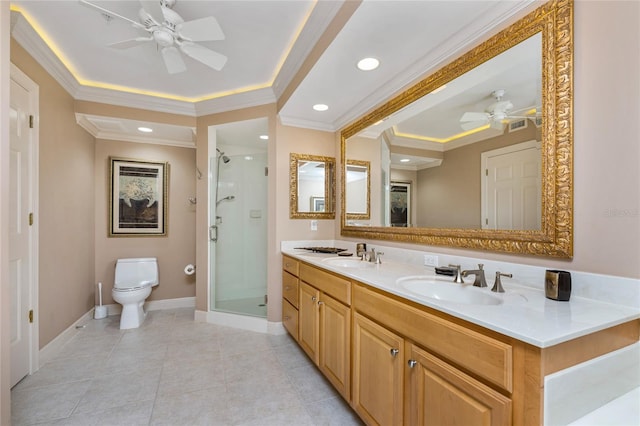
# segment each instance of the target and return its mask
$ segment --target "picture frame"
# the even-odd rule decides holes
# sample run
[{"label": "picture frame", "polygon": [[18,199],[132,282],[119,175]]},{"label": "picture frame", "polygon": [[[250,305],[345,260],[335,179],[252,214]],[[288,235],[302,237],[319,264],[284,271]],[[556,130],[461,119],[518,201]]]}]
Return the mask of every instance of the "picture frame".
[{"label": "picture frame", "polygon": [[109,158],[110,167],[109,210],[110,215],[109,224],[109,237],[167,236],[168,169],[170,165],[166,162],[160,162],[114,157]]},{"label": "picture frame", "polygon": [[325,212],[325,198],[323,197],[319,197],[311,196],[311,211],[314,212]]},{"label": "picture frame", "polygon": [[390,181],[390,185],[389,215],[390,221],[390,225],[393,227],[411,227],[411,182]]}]

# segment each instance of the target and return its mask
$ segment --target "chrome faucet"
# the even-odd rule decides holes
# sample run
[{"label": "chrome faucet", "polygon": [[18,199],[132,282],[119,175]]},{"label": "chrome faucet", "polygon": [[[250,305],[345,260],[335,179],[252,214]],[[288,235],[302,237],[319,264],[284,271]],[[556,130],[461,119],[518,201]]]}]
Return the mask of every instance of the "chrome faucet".
[{"label": "chrome faucet", "polygon": [[381,264],[381,256],[385,254],[382,252],[376,252],[374,248],[371,248],[371,250],[363,253],[363,260],[366,260],[377,264]]},{"label": "chrome faucet", "polygon": [[449,264],[448,266],[452,268],[454,268],[454,277],[453,282],[458,283],[464,283],[464,281],[461,274],[461,265],[457,265]]},{"label": "chrome faucet", "polygon": [[502,272],[497,271],[496,274],[494,286],[492,287],[491,291],[494,292],[504,293],[505,291],[501,283],[501,278],[502,276],[510,278],[512,278],[512,274],[500,273]]},{"label": "chrome faucet", "polygon": [[478,264],[479,269],[475,270],[465,270],[461,272],[462,277],[466,277],[469,275],[475,275],[475,279],[473,285],[477,287],[487,287],[486,279],[485,276],[485,272],[483,268],[484,264]]}]

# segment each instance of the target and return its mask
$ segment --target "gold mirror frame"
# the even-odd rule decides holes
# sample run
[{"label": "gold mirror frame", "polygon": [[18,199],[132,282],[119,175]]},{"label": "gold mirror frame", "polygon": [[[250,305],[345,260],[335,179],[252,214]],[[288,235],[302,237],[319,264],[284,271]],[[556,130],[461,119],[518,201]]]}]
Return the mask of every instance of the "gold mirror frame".
[{"label": "gold mirror frame", "polygon": [[[343,129],[341,133],[341,206],[341,235],[348,237],[389,240],[429,245],[435,245],[524,254],[569,258],[573,255],[573,11],[573,0],[552,0],[446,66],[390,100],[354,123]],[[542,129],[542,216],[541,229],[537,231],[469,229],[365,227],[347,226],[344,201],[345,191],[345,168],[346,140],[378,121],[385,118],[452,80],[539,32],[542,33],[543,124]]]},{"label": "gold mirror frame", "polygon": [[[292,153],[290,153],[290,219],[335,219],[335,168],[336,162],[335,158],[322,156]],[[305,161],[325,162],[324,188],[325,208],[325,212],[298,212],[298,164],[300,160]]]},{"label": "gold mirror frame", "polygon": [[[355,160],[346,160],[346,166],[352,165],[353,166],[358,166],[366,169],[366,177],[367,181],[366,188],[366,213],[355,213],[345,212],[347,220],[370,220],[370,200],[371,184],[370,163],[369,161]],[[346,208],[346,199],[342,198],[345,202],[345,210]]]}]

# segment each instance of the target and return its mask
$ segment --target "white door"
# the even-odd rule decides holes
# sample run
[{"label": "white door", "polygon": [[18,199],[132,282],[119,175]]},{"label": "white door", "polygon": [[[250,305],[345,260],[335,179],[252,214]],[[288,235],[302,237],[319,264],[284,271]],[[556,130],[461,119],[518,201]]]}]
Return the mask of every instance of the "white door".
[{"label": "white door", "polygon": [[540,143],[531,141],[487,152],[482,154],[483,173],[482,206],[483,215],[482,220],[483,229],[518,230],[539,230],[541,226],[541,158]]},{"label": "white door", "polygon": [[35,308],[33,303],[36,274],[35,269],[35,238],[32,213],[35,209],[35,182],[37,130],[30,127],[30,116],[36,117],[33,107],[37,102],[37,86],[16,68],[12,65],[10,88],[10,154],[9,203],[10,215],[9,250],[11,299],[11,369],[10,376],[11,387],[32,371],[34,364],[33,346],[34,324],[30,322],[30,310]]}]

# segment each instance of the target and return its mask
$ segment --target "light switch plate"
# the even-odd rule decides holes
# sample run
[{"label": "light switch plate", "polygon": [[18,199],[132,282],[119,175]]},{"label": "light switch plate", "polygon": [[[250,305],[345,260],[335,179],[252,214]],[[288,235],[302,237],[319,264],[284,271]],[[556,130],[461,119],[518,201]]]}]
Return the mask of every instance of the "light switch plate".
[{"label": "light switch plate", "polygon": [[311,231],[317,231],[318,220],[311,220],[311,222],[310,227]]}]

